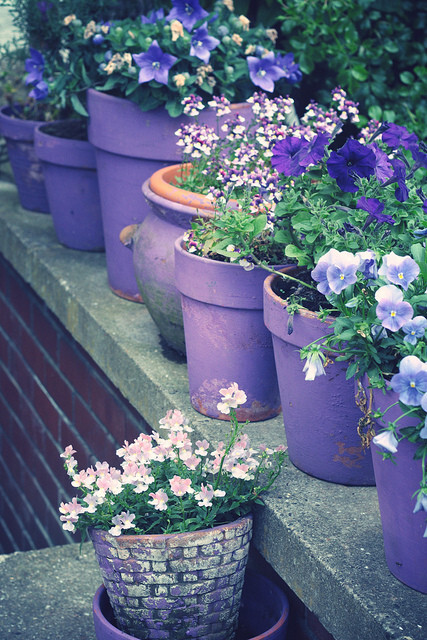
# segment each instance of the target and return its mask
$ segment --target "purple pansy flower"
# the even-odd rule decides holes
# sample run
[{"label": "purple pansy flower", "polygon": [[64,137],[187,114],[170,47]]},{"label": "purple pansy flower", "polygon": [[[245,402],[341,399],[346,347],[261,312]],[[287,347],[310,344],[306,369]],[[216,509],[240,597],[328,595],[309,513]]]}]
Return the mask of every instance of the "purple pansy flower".
[{"label": "purple pansy flower", "polygon": [[190,55],[194,56],[202,60],[206,64],[208,64],[210,57],[210,52],[216,48],[221,43],[218,39],[209,35],[206,24],[204,24],[195,31],[191,39],[191,44]]},{"label": "purple pansy flower", "polygon": [[427,319],[423,316],[417,316],[404,325],[402,327],[403,332],[406,334],[404,340],[406,342],[412,345],[416,344],[418,340],[424,338],[425,334],[425,330],[427,326]]},{"label": "purple pansy flower", "polygon": [[305,167],[299,164],[299,155],[301,150],[308,147],[308,141],[302,138],[295,136],[287,136],[286,138],[277,142],[272,149],[272,153],[271,162],[273,167],[279,172],[287,176],[296,176],[300,175],[304,172]]},{"label": "purple pansy flower", "polygon": [[354,139],[349,139],[342,148],[337,151],[332,151],[327,163],[327,168],[330,176],[336,180],[339,187],[346,192],[356,192],[358,188],[355,183],[355,176],[368,177],[374,174],[376,163],[374,152]]},{"label": "purple pansy flower", "polygon": [[196,23],[197,22],[209,15],[199,4],[198,0],[172,0],[173,8],[166,18],[168,21],[177,20],[181,22],[187,31],[191,31]]},{"label": "purple pansy flower", "polygon": [[327,281],[331,290],[338,295],[348,286],[355,283],[357,279],[356,273],[360,264],[360,260],[359,257],[347,251],[340,251],[338,256],[336,256],[332,264],[328,268],[326,272]]},{"label": "purple pansy flower", "polygon": [[402,286],[406,291],[410,283],[418,277],[420,270],[420,268],[416,262],[410,256],[399,256],[392,252],[384,256],[383,257],[382,265],[379,270],[379,275],[386,278],[390,282]]},{"label": "purple pansy flower", "polygon": [[375,198],[367,198],[364,196],[357,201],[357,208],[367,211],[369,215],[366,219],[364,224],[362,230],[364,230],[375,220],[379,225],[383,223],[387,223],[392,225],[396,223],[395,222],[391,215],[381,213],[384,211],[385,204],[381,202]]},{"label": "purple pansy flower", "polygon": [[373,441],[376,445],[380,447],[386,451],[390,453],[396,453],[397,451],[398,442],[393,432],[388,430],[378,434],[378,435],[374,436]]},{"label": "purple pansy flower", "polygon": [[387,129],[382,134],[382,140],[392,149],[396,149],[400,146],[402,146],[406,149],[416,146],[418,142],[418,137],[413,133],[409,133],[405,127],[392,123],[384,123],[388,125]]},{"label": "purple pansy flower", "polygon": [[176,57],[163,52],[159,46],[156,40],[154,40],[146,53],[137,54],[133,54],[133,58],[135,62],[140,68],[138,82],[141,84],[154,79],[159,83],[167,85],[168,81],[168,76],[169,70],[177,60]]},{"label": "purple pansy flower", "polygon": [[35,84],[39,83],[42,79],[45,63],[43,55],[35,49],[30,47],[30,53],[31,57],[25,60],[25,68],[28,74],[25,80],[25,84]]},{"label": "purple pansy flower", "polygon": [[401,290],[394,285],[385,285],[377,290],[375,294],[375,298],[378,302],[376,310],[376,315],[381,321],[383,327],[393,332],[397,331],[413,317],[413,308],[409,303],[403,300],[403,294]]},{"label": "purple pansy flower", "polygon": [[312,279],[318,282],[317,288],[323,295],[327,296],[331,294],[332,290],[330,287],[327,275],[328,268],[338,259],[340,254],[337,250],[332,248],[318,260],[316,267],[311,272]]},{"label": "purple pansy flower", "polygon": [[400,363],[399,368],[399,373],[394,375],[390,382],[391,387],[395,392],[399,394],[399,401],[409,406],[418,406],[420,405],[424,395],[427,391],[427,365],[421,361],[418,357],[410,355],[403,358]]},{"label": "purple pansy flower", "polygon": [[285,71],[277,65],[273,52],[270,52],[261,58],[250,56],[247,57],[247,63],[248,65],[250,78],[254,85],[258,86],[265,91],[270,92],[274,91],[274,82],[286,76]]},{"label": "purple pansy flower", "polygon": [[358,270],[362,273],[363,277],[367,279],[377,279],[378,275],[378,272],[375,252],[369,249],[365,251],[356,252],[356,256],[359,258],[360,262]]},{"label": "purple pansy flower", "polygon": [[291,52],[284,55],[280,54],[276,55],[276,64],[285,71],[285,77],[289,84],[294,84],[298,82],[302,79],[302,72],[300,71],[299,64],[294,62],[294,54]]},{"label": "purple pansy flower", "polygon": [[164,10],[165,9],[161,8],[157,10],[153,10],[149,12],[148,16],[141,15],[141,23],[144,24],[154,24],[158,21],[162,20],[164,17]]}]

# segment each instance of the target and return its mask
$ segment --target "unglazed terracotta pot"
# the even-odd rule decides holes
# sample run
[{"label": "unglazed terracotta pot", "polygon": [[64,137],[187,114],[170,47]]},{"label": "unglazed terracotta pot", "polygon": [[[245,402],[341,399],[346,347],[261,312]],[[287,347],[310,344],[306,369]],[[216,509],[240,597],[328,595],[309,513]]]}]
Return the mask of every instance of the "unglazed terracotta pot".
[{"label": "unglazed terracotta pot", "polygon": [[12,116],[12,111],[10,107],[3,107],[0,111],[0,132],[6,140],[8,155],[18,193],[20,203],[23,208],[42,213],[49,213],[49,206],[41,163],[35,152],[34,143],[34,134],[36,127],[44,123],[39,121],[25,120]]},{"label": "unglazed terracotta pot", "polygon": [[[246,571],[239,615],[239,623],[236,635],[236,640],[285,640],[289,613],[289,605],[286,595],[270,580],[264,576],[248,569]],[[94,596],[93,605],[93,614],[95,630],[97,640],[132,640],[133,637],[118,629],[105,587],[101,585]]]},{"label": "unglazed terracotta pot", "polygon": [[191,405],[202,414],[228,421],[229,416],[220,413],[217,407],[220,389],[229,387],[234,381],[247,394],[247,403],[235,410],[239,421],[257,421],[267,419],[277,415],[281,409],[271,336],[263,322],[263,282],[266,276],[265,270],[259,267],[246,272],[240,265],[203,258],[188,252],[182,248],[182,237],[175,240],[175,284],[180,293],[184,324]]},{"label": "unglazed terracotta pot", "polygon": [[[417,445],[403,438],[399,443],[397,453],[393,455],[394,461],[380,456],[381,448],[372,442],[371,447],[384,540],[385,557],[390,572],[403,583],[422,593],[427,593],[427,538],[423,537],[426,526],[426,511],[413,512],[415,501],[413,495],[419,487],[422,476],[422,459],[413,460]],[[372,410],[380,409],[382,411],[398,401],[398,394],[390,390],[384,395],[380,389],[372,389],[373,395]],[[387,426],[388,421],[393,421],[402,414],[398,405],[391,408],[382,419],[377,421],[379,427]],[[417,425],[418,421],[408,416],[399,421],[399,428]]]},{"label": "unglazed terracotta pot", "polygon": [[156,640],[160,637],[166,640],[184,640],[189,637],[209,640],[214,636],[216,640],[233,640],[236,632],[245,571],[252,532],[252,516],[248,515],[231,523],[199,531],[166,535],[112,536],[108,532],[94,529],[89,531],[108,595],[119,628],[131,636],[141,639]]},{"label": "unglazed terracotta pot", "polygon": [[355,381],[345,379],[346,363],[333,360],[326,368],[326,375],[322,375],[311,381],[306,381],[299,352],[301,348],[331,331],[326,323],[319,321],[314,311],[302,310],[293,317],[293,332],[289,335],[287,329],[288,322],[287,303],[272,290],[273,279],[281,277],[272,275],[264,281],[264,321],[272,336],[289,457],[293,464],[304,472],[326,481],[347,485],[375,485],[371,456],[363,449],[357,430],[358,423],[362,415],[355,402]]},{"label": "unglazed terracotta pot", "polygon": [[199,216],[205,217],[213,215],[213,203],[202,195],[184,190],[174,186],[175,179],[181,172],[183,165],[177,164],[160,169],[144,182],[142,190],[149,205],[147,214],[142,224],[125,227],[120,236],[122,242],[133,250],[133,262],[136,280],[146,306],[160,333],[169,346],[185,356],[185,343],[180,294],[175,286],[174,265],[174,242],[186,229],[190,228],[192,220]]},{"label": "unglazed terracotta pot", "polygon": [[[136,301],[142,301],[134,273],[132,255],[120,244],[119,236],[122,229],[128,225],[141,223],[147,214],[149,207],[141,194],[141,185],[158,169],[181,160],[180,148],[176,144],[175,131],[184,123],[193,121],[185,115],[173,119],[163,107],[145,113],[133,102],[90,89],[87,95],[87,107],[90,115],[88,131],[90,141],[96,148],[98,174],[105,239],[108,276],[110,286],[117,295]],[[214,110],[206,109],[199,114],[199,122],[215,126],[216,118]],[[233,116],[236,112],[251,114],[250,104],[233,105]]]},{"label": "unglazed terracotta pot", "polygon": [[96,160],[94,148],[89,141],[55,136],[56,128],[63,124],[69,128],[76,124],[76,128],[81,125],[78,121],[55,123],[55,129],[48,123],[36,128],[34,141],[36,153],[42,164],[50,210],[56,234],[59,242],[72,249],[94,251],[104,250],[104,242],[100,202],[96,168]]}]

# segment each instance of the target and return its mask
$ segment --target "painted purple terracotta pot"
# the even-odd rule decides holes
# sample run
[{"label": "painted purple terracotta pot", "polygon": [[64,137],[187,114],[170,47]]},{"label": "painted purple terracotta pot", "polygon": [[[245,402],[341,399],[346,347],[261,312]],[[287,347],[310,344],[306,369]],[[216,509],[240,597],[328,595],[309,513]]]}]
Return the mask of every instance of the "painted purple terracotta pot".
[{"label": "painted purple terracotta pot", "polygon": [[362,415],[355,403],[355,391],[354,382],[345,379],[346,364],[334,361],[326,367],[326,375],[319,376],[313,381],[306,381],[299,350],[314,340],[326,334],[329,330],[326,324],[318,320],[316,314],[305,309],[294,315],[292,335],[288,335],[287,329],[288,317],[286,302],[272,291],[272,281],[279,276],[271,275],[264,281],[264,321],[272,335],[289,456],[293,464],[304,472],[326,481],[349,485],[375,485],[371,456],[363,450],[357,431],[358,422]]},{"label": "painted purple terracotta pot", "polygon": [[6,140],[8,155],[18,193],[21,206],[26,209],[43,213],[49,213],[49,206],[41,163],[36,154],[34,147],[34,133],[37,126],[43,124],[39,121],[23,120],[11,116],[11,107],[3,107],[0,111],[0,132]]},{"label": "painted purple terracotta pot", "polygon": [[[285,593],[267,578],[250,570],[246,570],[239,616],[239,623],[236,635],[236,640],[285,640],[289,613],[289,605]],[[132,640],[133,637],[118,629],[105,587],[101,585],[98,589],[93,600],[93,614],[95,630],[97,640]]]},{"label": "painted purple terracotta pot", "polygon": [[[380,454],[381,448],[371,442],[371,447],[384,540],[385,557],[390,572],[403,583],[423,593],[427,593],[427,572],[426,568],[427,552],[427,538],[423,537],[426,526],[426,515],[424,511],[413,513],[415,500],[412,496],[419,487],[422,476],[422,460],[413,460],[417,445],[404,439],[398,443],[398,452],[393,456],[394,460],[384,460]],[[398,394],[390,390],[385,395],[378,389],[373,389],[373,409],[383,410],[398,401]],[[378,424],[379,427],[387,426],[387,422],[395,420],[402,413],[398,405],[390,409]],[[399,421],[400,427],[414,426],[419,422],[408,416]]]},{"label": "painted purple terracotta pot", "polygon": [[118,627],[127,634],[139,639],[156,640],[160,637],[165,640],[183,640],[190,637],[209,640],[215,635],[215,640],[233,640],[236,632],[244,577],[252,530],[252,516],[248,515],[228,524],[204,530],[177,534],[129,536],[112,536],[108,532],[94,529],[89,531],[108,595]]},{"label": "painted purple terracotta pot", "polygon": [[[108,276],[110,286],[117,295],[136,301],[142,301],[134,273],[132,257],[119,240],[120,231],[126,226],[143,222],[149,208],[141,192],[141,186],[158,168],[181,161],[181,150],[176,144],[175,132],[181,124],[192,120],[184,116],[173,119],[163,107],[145,113],[133,102],[90,89],[87,95],[87,103],[90,116],[88,132],[90,141],[96,148],[97,163],[105,239]],[[214,125],[216,118],[214,111],[207,109],[199,115],[199,121]],[[239,110],[250,110],[250,105],[239,105]]]},{"label": "painted purple terracotta pot", "polygon": [[263,322],[262,286],[267,272],[259,267],[247,272],[241,266],[200,257],[185,251],[181,246],[182,239],[178,238],[175,243],[175,284],[180,292],[184,324],[191,405],[200,413],[216,418],[228,420],[229,416],[220,413],[217,407],[219,390],[235,382],[247,394],[247,402],[235,411],[240,421],[256,421],[268,419],[280,413],[280,400],[271,337]]},{"label": "painted purple terracotta pot", "polygon": [[[94,147],[87,141],[59,137],[50,133],[51,125],[42,125],[36,128],[34,141],[36,153],[42,163],[50,209],[56,234],[59,242],[72,249],[95,251],[104,250],[104,242],[98,184],[96,170],[96,161]],[[70,122],[65,123],[69,128]]]}]

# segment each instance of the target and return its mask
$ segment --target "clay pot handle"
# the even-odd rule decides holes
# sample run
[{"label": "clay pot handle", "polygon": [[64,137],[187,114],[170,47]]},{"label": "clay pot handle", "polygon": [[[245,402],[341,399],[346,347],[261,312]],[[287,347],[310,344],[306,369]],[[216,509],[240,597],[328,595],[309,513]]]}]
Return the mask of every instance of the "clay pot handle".
[{"label": "clay pot handle", "polygon": [[120,233],[119,238],[122,244],[127,248],[132,249],[135,238],[136,231],[137,231],[140,225],[138,224],[134,224],[126,226],[122,229]]}]

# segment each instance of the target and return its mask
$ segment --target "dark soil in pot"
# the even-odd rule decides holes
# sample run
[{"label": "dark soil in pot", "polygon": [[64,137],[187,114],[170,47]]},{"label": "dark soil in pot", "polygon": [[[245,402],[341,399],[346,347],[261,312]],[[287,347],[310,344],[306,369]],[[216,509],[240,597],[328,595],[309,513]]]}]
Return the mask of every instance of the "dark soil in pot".
[{"label": "dark soil in pot", "polygon": [[[289,302],[295,302],[307,309],[314,312],[318,312],[323,309],[332,309],[332,307],[328,302],[323,294],[317,290],[311,289],[300,284],[294,281],[280,276],[274,279],[271,286],[274,293],[281,298]],[[295,274],[291,274],[303,282],[312,285],[316,285],[316,283],[311,277],[310,271],[303,268],[296,268]]]},{"label": "dark soil in pot", "polygon": [[56,137],[67,139],[87,141],[88,140],[87,129],[87,120],[66,120],[64,121],[48,123],[42,126],[43,133]]}]

